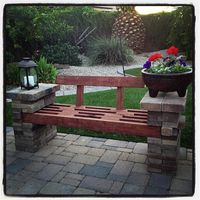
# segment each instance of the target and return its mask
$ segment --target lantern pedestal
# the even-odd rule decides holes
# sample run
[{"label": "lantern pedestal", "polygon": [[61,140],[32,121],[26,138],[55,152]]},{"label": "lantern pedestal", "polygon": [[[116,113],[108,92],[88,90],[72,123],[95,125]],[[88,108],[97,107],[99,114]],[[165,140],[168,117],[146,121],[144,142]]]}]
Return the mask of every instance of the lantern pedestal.
[{"label": "lantern pedestal", "polygon": [[59,85],[53,84],[39,84],[39,88],[35,88],[31,90],[21,90],[20,87],[9,91],[6,93],[6,97],[12,99],[13,121],[13,127],[15,136],[15,140],[16,150],[31,152],[35,152],[43,146],[51,139],[55,136],[57,131],[56,126],[45,125],[41,125],[29,123],[23,123],[22,120],[23,113],[32,113],[37,111],[46,106],[51,104],[55,102],[55,92],[59,90]]}]

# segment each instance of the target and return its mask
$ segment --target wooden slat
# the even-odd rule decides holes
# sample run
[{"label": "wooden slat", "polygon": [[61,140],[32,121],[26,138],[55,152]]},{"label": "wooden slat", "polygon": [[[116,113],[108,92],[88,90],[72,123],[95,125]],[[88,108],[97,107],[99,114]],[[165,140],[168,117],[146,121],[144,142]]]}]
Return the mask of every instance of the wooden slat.
[{"label": "wooden slat", "polygon": [[101,131],[117,133],[130,135],[139,136],[156,137],[160,137],[160,127],[156,126],[150,126],[146,124],[142,123],[120,121],[106,120],[91,118],[86,118],[75,116],[57,115],[53,114],[51,115],[43,113],[24,113],[23,116],[23,120],[28,123],[43,124],[55,125],[65,127],[78,128],[89,129],[87,130]]},{"label": "wooden slat", "polygon": [[70,76],[58,75],[56,81],[57,84],[70,85],[75,85],[94,86],[98,86],[117,87],[129,87],[142,88],[144,87],[144,83],[142,77],[124,77],[102,76]]},{"label": "wooden slat", "polygon": [[121,110],[124,109],[124,88],[123,87],[119,87],[117,88],[116,103],[116,108],[117,110]]},{"label": "wooden slat", "polygon": [[82,85],[77,85],[77,89],[76,102],[76,106],[80,106],[83,105],[84,95],[84,86]]}]

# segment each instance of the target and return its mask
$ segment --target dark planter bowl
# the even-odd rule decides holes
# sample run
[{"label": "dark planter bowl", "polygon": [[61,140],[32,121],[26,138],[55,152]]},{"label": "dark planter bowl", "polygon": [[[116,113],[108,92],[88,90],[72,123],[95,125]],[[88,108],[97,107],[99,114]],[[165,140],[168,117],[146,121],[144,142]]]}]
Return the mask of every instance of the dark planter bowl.
[{"label": "dark planter bowl", "polygon": [[145,71],[147,69],[143,69],[142,72],[143,79],[146,86],[148,87],[149,91],[149,95],[152,97],[156,97],[159,91],[166,92],[172,92],[177,91],[179,97],[184,97],[186,92],[187,87],[192,81],[192,70],[187,72],[180,73],[166,74],[159,74],[149,73]]}]

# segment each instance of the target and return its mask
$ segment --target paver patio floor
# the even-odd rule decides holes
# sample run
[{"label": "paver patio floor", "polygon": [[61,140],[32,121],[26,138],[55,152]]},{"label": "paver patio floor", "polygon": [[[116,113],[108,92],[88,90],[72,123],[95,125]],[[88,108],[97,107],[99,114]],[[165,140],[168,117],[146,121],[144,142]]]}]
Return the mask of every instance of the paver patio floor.
[{"label": "paver patio floor", "polygon": [[165,174],[149,173],[147,170],[147,144],[143,143],[138,143],[91,137],[80,136],[78,135],[58,133],[56,137],[45,146],[35,153],[24,152],[15,150],[14,137],[13,130],[8,128],[6,138],[6,170],[4,174],[5,182],[5,191],[7,195],[36,195],[40,196],[45,195],[71,195],[69,196],[80,195],[94,196],[103,195],[120,195],[144,196],[157,195],[161,196],[182,195],[192,195],[193,191],[193,180],[192,171],[193,173],[192,153],[191,149],[181,148],[176,177]]}]

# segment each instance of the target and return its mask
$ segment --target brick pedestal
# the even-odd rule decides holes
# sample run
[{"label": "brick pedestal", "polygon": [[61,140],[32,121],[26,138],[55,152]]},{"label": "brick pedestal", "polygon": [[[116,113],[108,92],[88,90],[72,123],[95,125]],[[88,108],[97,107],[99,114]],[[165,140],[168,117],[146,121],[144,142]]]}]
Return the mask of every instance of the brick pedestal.
[{"label": "brick pedestal", "polygon": [[148,146],[148,170],[151,172],[166,172],[175,173],[177,166],[177,160],[179,152],[181,132],[181,130],[184,126],[185,122],[185,117],[180,114],[185,111],[186,97],[178,97],[177,92],[165,93],[159,93],[157,97],[153,98],[150,97],[148,91],[143,98],[140,103],[142,109],[148,110],[148,125],[159,126],[161,127],[161,133],[160,138],[155,138],[149,137],[147,138]]},{"label": "brick pedestal", "polygon": [[9,91],[6,93],[6,97],[12,99],[13,121],[13,127],[15,136],[15,140],[16,150],[19,150],[31,152],[35,152],[44,145],[51,139],[55,136],[57,131],[56,126],[44,125],[40,125],[29,123],[23,123],[22,116],[23,118],[23,113],[32,113],[50,104],[54,103],[55,99],[55,92],[59,89],[59,85],[53,84],[39,84],[39,88],[37,88],[30,90],[21,90],[21,88],[17,88]]}]

